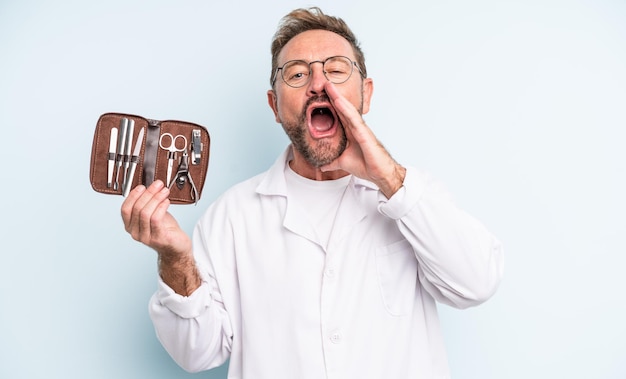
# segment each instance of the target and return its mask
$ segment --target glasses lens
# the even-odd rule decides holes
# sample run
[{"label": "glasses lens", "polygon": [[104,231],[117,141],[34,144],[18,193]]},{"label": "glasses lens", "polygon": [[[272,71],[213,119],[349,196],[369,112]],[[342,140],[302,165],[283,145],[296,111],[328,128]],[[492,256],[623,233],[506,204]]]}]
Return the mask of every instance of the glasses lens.
[{"label": "glasses lens", "polygon": [[[298,60],[286,62],[280,71],[283,79],[287,85],[297,88],[306,85],[309,81],[311,73],[311,69],[310,65],[313,63],[322,63],[321,61],[317,61],[309,63]],[[341,56],[332,57],[323,62],[323,68],[325,77],[333,83],[338,84],[346,82],[350,77],[353,71],[353,63],[349,58]]]},{"label": "glasses lens", "polygon": [[300,87],[304,85],[308,82],[309,73],[309,66],[307,62],[301,61],[290,61],[283,66],[282,73],[283,79],[289,86],[296,87]]},{"label": "glasses lens", "polygon": [[324,62],[324,68],[325,74],[328,80],[336,84],[340,84],[348,80],[352,73],[352,67],[353,69],[352,61],[345,57],[333,57]]}]

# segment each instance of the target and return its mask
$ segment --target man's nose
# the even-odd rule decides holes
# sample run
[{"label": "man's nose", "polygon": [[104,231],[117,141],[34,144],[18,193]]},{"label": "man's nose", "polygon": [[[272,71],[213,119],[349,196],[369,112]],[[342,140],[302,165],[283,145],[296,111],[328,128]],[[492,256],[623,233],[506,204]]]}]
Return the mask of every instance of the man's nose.
[{"label": "man's nose", "polygon": [[308,92],[312,94],[318,95],[326,91],[324,90],[327,79],[324,73],[323,62],[311,62],[310,68],[311,72],[310,81],[308,84]]}]

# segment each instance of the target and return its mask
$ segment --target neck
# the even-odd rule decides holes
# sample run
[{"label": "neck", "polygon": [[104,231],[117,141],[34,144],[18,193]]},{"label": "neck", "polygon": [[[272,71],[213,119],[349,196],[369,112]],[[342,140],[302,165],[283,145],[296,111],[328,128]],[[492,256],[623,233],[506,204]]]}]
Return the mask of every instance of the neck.
[{"label": "neck", "polygon": [[290,168],[299,175],[308,179],[321,181],[324,180],[335,180],[349,175],[349,173],[345,171],[341,170],[329,171],[325,171],[325,172],[318,168],[311,165],[302,158],[298,159],[298,156],[295,156],[289,163]]}]

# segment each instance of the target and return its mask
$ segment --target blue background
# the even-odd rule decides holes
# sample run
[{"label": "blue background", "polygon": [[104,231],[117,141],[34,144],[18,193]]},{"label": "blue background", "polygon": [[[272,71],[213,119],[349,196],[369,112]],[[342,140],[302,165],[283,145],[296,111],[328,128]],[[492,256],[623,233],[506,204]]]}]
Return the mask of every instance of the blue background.
[{"label": "blue background", "polygon": [[[375,90],[367,122],[398,161],[430,170],[447,184],[460,206],[479,218],[505,243],[506,277],[494,298],[477,308],[462,311],[440,307],[453,379],[626,378],[625,226],[626,202],[626,2],[606,0],[478,1],[446,0],[336,2],[323,0],[317,2],[327,13],[344,17],[362,42]],[[198,206],[171,207],[187,232],[211,201],[233,184],[266,169],[288,143],[266,103],[270,69],[269,43],[280,18],[294,7],[313,5],[295,1],[98,1],[0,1],[0,120],[3,162],[0,241],[0,378],[226,378],[225,367],[192,376],[176,366],[156,340],[147,312],[147,301],[156,288],[156,255],[125,234],[118,211],[123,198],[94,193],[88,179],[91,142],[97,117],[104,112],[126,112],[157,119],[181,119],[205,125],[212,136],[211,161],[203,197]]]}]

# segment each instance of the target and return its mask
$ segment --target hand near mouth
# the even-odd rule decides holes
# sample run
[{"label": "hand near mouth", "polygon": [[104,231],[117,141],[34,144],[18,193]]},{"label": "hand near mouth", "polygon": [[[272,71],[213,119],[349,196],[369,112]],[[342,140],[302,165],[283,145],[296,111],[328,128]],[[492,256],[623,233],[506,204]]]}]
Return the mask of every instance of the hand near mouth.
[{"label": "hand near mouth", "polygon": [[407,170],[395,161],[366,124],[361,115],[354,105],[339,93],[334,84],[329,81],[325,85],[325,90],[331,101],[344,128],[348,141],[347,147],[342,155],[328,165],[321,167],[322,171],[343,170],[363,179],[368,180],[376,184],[384,195],[389,199],[402,185]]}]

